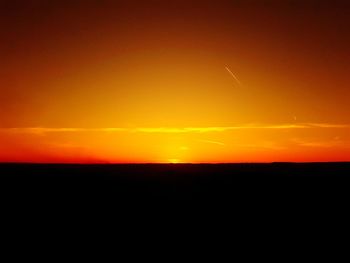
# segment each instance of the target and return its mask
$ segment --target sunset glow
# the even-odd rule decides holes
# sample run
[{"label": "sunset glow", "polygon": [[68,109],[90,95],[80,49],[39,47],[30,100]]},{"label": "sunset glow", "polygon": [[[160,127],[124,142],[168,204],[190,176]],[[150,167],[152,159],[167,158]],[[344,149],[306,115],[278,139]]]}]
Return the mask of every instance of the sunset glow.
[{"label": "sunset glow", "polygon": [[5,30],[1,37],[0,64],[3,73],[0,85],[0,162],[89,163],[192,163],[350,161],[350,95],[349,76],[350,64],[349,7],[341,1],[268,1],[195,1],[54,1],[10,1],[1,8],[1,22]]}]

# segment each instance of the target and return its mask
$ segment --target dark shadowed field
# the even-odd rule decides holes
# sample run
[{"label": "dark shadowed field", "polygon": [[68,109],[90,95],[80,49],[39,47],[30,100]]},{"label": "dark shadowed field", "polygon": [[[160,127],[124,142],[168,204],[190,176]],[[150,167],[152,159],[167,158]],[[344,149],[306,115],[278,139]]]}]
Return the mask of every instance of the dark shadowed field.
[{"label": "dark shadowed field", "polygon": [[24,201],[29,200],[37,200],[41,202],[47,200],[65,200],[69,199],[86,201],[87,200],[131,201],[168,200],[239,200],[254,200],[258,202],[262,200],[299,199],[304,197],[313,198],[325,198],[330,197],[344,198],[350,196],[350,163],[274,163],[270,164],[133,164],[111,165],[45,164],[0,164],[0,184],[3,200],[20,199]]}]

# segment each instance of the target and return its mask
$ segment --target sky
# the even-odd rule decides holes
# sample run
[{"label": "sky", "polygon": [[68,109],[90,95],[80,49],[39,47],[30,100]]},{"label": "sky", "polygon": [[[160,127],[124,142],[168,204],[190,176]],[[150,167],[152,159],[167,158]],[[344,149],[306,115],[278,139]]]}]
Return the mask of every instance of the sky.
[{"label": "sky", "polygon": [[182,0],[107,1],[73,0],[3,0],[0,4],[0,162],[138,163],[151,162],[187,162],[200,163],[289,161],[294,162],[335,161],[350,161],[350,88],[349,84],[350,60],[350,5],[347,1],[297,0],[274,1]]}]

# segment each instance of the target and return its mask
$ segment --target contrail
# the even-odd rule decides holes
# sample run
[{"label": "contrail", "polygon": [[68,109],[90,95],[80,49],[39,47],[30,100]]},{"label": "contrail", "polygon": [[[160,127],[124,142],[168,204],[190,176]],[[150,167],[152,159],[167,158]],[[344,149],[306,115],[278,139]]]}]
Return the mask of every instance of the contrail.
[{"label": "contrail", "polygon": [[232,71],[227,67],[225,67],[226,69],[235,80],[239,85],[240,86],[242,86],[242,83],[240,81]]}]

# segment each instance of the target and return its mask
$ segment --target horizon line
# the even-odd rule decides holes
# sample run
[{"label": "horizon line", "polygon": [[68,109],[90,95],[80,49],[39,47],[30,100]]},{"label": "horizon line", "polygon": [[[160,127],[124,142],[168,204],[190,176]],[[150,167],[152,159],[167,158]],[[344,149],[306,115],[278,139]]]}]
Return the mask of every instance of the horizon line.
[{"label": "horizon line", "polygon": [[25,162],[27,161],[19,162],[13,161],[1,162],[0,160],[0,165],[9,164],[22,164],[45,165],[213,165],[236,164],[319,164],[336,163],[334,164],[341,163],[350,163],[350,159],[349,161],[304,161],[306,162],[300,161],[296,162],[290,161],[283,161],[261,162],[185,162],[181,163],[161,162],[120,162],[122,163],[114,162]]}]

